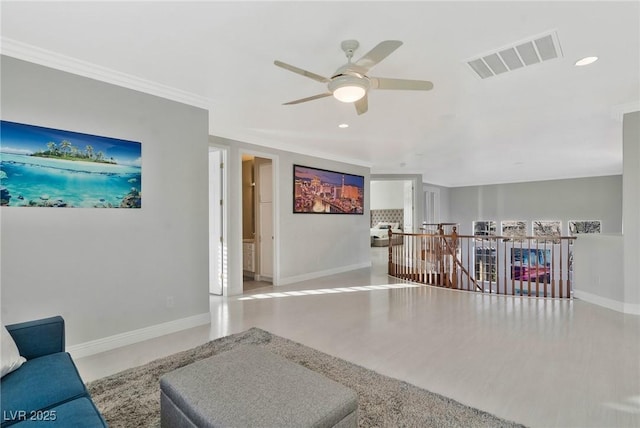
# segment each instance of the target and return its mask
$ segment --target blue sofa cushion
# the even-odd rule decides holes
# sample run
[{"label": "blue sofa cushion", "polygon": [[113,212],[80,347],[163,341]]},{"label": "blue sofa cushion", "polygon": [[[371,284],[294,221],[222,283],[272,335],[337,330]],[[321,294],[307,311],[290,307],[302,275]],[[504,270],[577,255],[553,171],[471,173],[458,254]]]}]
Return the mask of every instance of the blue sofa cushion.
[{"label": "blue sofa cushion", "polygon": [[10,325],[5,326],[13,338],[21,355],[28,360],[50,354],[65,351],[65,329],[63,317],[58,316]]},{"label": "blue sofa cushion", "polygon": [[88,397],[88,393],[69,354],[61,352],[28,360],[17,370],[2,378],[0,396],[3,415],[2,427],[13,424],[10,415],[16,415],[21,411],[28,413],[32,411],[48,409],[68,401],[84,396]]},{"label": "blue sofa cushion", "polygon": [[48,410],[35,412],[26,416],[26,420],[15,425],[14,428],[32,428],[45,427],[49,428],[53,427],[68,428],[106,428],[107,425],[92,401],[85,397],[83,397],[65,403]]}]

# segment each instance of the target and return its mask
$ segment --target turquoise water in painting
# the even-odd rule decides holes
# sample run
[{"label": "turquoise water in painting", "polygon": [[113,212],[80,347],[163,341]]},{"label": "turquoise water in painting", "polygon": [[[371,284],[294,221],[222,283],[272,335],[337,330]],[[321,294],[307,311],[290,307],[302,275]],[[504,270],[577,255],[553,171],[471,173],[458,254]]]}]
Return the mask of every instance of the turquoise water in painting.
[{"label": "turquoise water in painting", "polygon": [[124,197],[133,190],[141,193],[141,168],[136,166],[116,165],[93,162],[73,161],[4,153],[0,153],[0,184],[3,200],[8,200],[8,206],[31,206],[45,203],[51,205],[73,207],[119,207]]}]

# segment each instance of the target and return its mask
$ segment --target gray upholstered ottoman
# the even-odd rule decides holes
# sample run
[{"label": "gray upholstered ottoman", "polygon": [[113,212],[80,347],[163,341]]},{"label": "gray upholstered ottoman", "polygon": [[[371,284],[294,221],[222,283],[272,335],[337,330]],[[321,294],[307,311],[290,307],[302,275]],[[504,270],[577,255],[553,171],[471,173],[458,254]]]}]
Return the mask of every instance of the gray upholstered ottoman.
[{"label": "gray upholstered ottoman", "polygon": [[358,422],[357,411],[358,405],[356,392],[317,373],[258,347],[249,345],[193,363],[165,375],[160,379],[161,397],[161,427],[166,428],[199,427],[357,427]]}]

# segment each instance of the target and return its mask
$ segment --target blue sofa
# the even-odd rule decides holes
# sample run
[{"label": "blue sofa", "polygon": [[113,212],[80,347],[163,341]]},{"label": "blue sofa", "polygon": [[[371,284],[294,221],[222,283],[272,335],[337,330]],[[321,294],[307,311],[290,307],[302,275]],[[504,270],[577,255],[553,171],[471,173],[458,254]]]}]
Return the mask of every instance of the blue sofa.
[{"label": "blue sofa", "polygon": [[58,316],[49,318],[5,326],[15,342],[20,353],[27,361],[18,369],[2,377],[0,384],[0,397],[2,413],[1,428],[12,426],[16,428],[33,427],[47,427],[84,428],[107,427],[106,423],[93,402],[69,354],[65,352],[65,331],[63,317]]}]

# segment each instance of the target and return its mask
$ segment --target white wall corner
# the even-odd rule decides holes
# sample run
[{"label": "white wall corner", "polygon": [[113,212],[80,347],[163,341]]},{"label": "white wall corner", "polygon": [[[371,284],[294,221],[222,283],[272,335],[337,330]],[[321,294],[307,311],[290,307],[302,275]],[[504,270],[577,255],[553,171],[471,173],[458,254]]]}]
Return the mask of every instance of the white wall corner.
[{"label": "white wall corner", "polygon": [[69,352],[74,359],[85,357],[136,343],[187,329],[209,324],[212,320],[209,312],[189,317],[175,320],[139,329],[118,334],[87,342],[69,346],[66,347],[66,351]]}]

